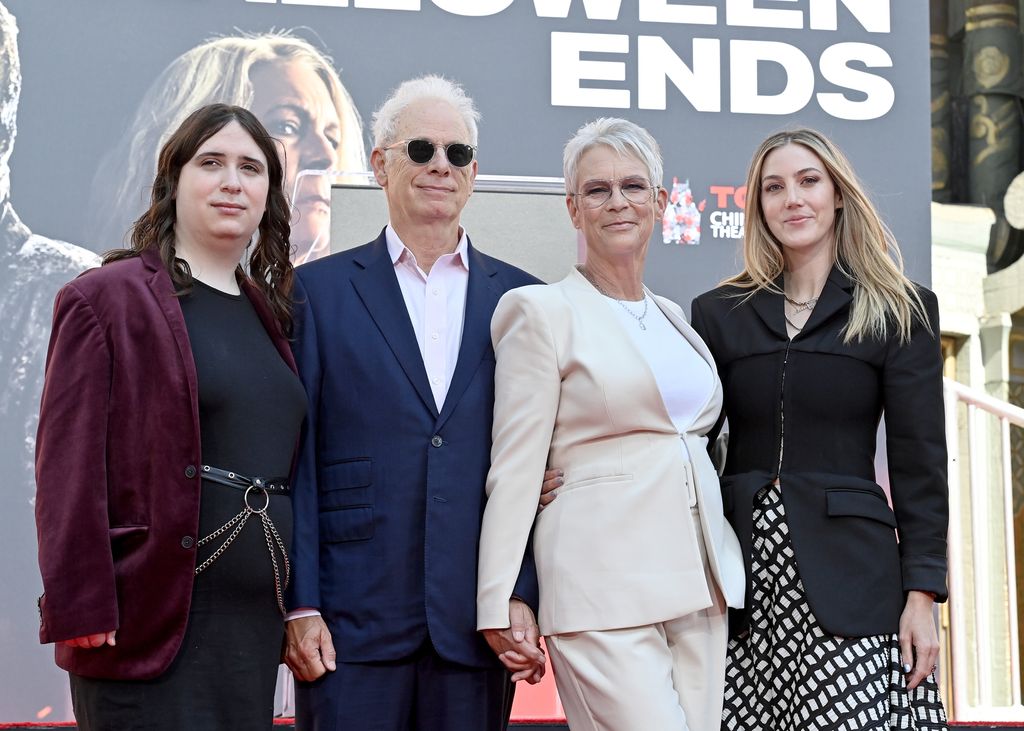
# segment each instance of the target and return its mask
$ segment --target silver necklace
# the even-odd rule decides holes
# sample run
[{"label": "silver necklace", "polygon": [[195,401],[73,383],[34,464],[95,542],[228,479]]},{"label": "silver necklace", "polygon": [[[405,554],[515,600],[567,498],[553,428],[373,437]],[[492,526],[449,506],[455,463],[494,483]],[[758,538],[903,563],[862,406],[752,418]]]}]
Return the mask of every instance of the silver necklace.
[{"label": "silver necklace", "polygon": [[802,302],[795,300],[784,294],[784,297],[787,302],[794,307],[794,315],[806,310],[812,310],[818,302],[819,297],[810,298],[806,301]]},{"label": "silver necklace", "polygon": [[787,324],[791,326],[794,330],[798,332],[802,331],[804,326],[799,326],[791,320],[789,315],[784,313],[784,318]]},{"label": "silver necklace", "polygon": [[602,288],[585,268],[580,267],[579,270],[588,281],[604,296],[615,301],[631,316],[636,320],[640,329],[646,331],[647,328],[644,321],[648,313],[649,305],[649,299],[645,292],[643,299],[643,308],[642,313],[638,314],[631,309],[624,301],[610,295]]}]

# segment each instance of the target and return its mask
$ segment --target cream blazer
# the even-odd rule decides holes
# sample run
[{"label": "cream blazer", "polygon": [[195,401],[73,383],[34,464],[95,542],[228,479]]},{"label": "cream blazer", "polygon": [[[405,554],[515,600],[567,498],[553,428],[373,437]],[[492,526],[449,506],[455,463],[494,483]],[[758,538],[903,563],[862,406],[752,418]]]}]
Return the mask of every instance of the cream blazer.
[{"label": "cream blazer", "polygon": [[[689,505],[694,491],[712,573],[730,606],[742,607],[745,586],[742,556],[736,536],[724,518],[717,475],[707,453],[706,433],[714,426],[722,405],[722,390],[712,356],[674,302],[653,296],[658,306],[716,374],[714,391],[686,432],[680,435],[670,418],[650,367],[600,293],[576,270],[558,284],[521,287],[503,295],[490,324],[496,359],[492,462],[486,485],[488,500],[483,517],[478,568],[478,629],[509,627],[508,605],[532,529],[540,593],[539,626],[544,635],[639,626],[673,619],[712,605]],[[537,516],[537,505],[544,472],[548,465],[564,469],[565,481],[553,503]]]}]

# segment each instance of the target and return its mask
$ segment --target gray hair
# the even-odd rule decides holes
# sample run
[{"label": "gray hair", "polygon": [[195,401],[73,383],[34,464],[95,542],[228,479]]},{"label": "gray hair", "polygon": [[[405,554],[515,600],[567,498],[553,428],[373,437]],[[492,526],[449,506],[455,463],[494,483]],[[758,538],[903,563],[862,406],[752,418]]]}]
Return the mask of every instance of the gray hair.
[{"label": "gray hair", "polygon": [[459,84],[437,75],[427,75],[402,82],[383,103],[373,115],[372,126],[375,147],[382,148],[396,141],[398,118],[405,109],[413,103],[425,99],[433,99],[447,102],[460,114],[470,136],[469,144],[478,145],[478,132],[477,123],[481,117],[473,101]]},{"label": "gray hair", "polygon": [[663,172],[663,162],[658,143],[647,130],[632,122],[624,119],[602,117],[580,127],[564,148],[563,161],[563,172],[567,191],[571,192],[576,190],[579,163],[585,153],[597,146],[608,146],[623,155],[632,155],[644,164],[647,169],[649,178],[654,186],[661,187]]}]

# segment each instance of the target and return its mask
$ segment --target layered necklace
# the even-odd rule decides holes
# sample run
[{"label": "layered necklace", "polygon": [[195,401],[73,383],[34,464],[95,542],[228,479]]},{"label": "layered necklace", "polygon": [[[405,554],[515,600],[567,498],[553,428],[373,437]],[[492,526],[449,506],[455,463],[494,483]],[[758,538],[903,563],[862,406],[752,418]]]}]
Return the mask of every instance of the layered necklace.
[{"label": "layered necklace", "polygon": [[602,295],[614,301],[628,313],[632,318],[636,320],[638,325],[641,330],[646,331],[647,327],[644,321],[648,313],[650,298],[644,292],[642,312],[638,314],[621,299],[611,296],[596,280],[590,272],[583,266],[578,266],[577,269]]},{"label": "layered necklace", "polygon": [[[792,306],[793,310],[792,316],[794,317],[804,311],[811,312],[819,300],[819,297],[814,297],[804,301],[798,301],[790,297],[784,293],[784,298],[787,303]],[[793,328],[796,332],[800,332],[806,324],[806,319],[803,325],[797,325],[791,318],[784,308],[784,317],[787,324]]]}]

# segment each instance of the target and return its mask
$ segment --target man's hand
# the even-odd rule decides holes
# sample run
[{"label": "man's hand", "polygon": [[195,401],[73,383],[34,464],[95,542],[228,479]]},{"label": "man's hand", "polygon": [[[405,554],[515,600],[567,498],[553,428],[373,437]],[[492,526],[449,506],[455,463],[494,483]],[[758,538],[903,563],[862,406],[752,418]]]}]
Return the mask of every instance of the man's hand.
[{"label": "man's hand", "polygon": [[541,492],[537,512],[539,513],[549,504],[554,500],[556,496],[552,492],[564,483],[564,474],[562,470],[558,469],[550,469],[545,472],[541,488]]},{"label": "man's hand", "polygon": [[309,682],[315,680],[326,673],[336,669],[336,654],[330,632],[321,616],[317,615],[294,619],[286,622],[286,647],[284,657],[286,663],[298,680]]},{"label": "man's hand", "polygon": [[905,608],[902,614],[900,622],[899,638],[904,671],[907,675],[907,689],[914,689],[934,670],[939,651],[938,639],[933,614],[933,596],[922,591],[909,591]]},{"label": "man's hand", "polygon": [[92,649],[100,647],[103,645],[116,646],[116,630],[111,631],[104,632],[78,637],[63,641],[63,644],[72,647],[83,649]]},{"label": "man's hand", "polygon": [[524,679],[531,684],[539,683],[545,672],[546,656],[539,646],[539,630],[533,612],[527,604],[518,599],[512,598],[509,604],[510,627],[506,629],[486,629],[482,631],[487,642],[509,672],[514,683]]}]

